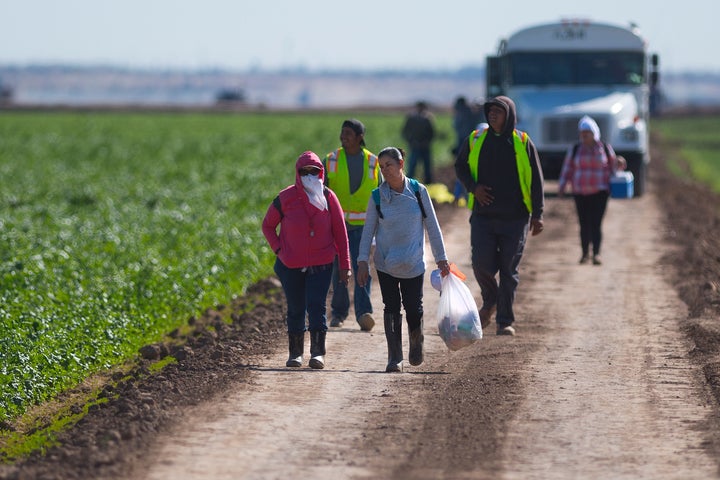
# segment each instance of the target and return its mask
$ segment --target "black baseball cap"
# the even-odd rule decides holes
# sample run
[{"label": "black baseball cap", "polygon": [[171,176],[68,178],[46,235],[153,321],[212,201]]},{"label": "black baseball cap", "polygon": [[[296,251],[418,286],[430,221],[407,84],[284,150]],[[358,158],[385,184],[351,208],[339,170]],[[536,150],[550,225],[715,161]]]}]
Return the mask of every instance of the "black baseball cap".
[{"label": "black baseball cap", "polygon": [[[354,131],[356,135],[360,135],[364,136],[366,130],[364,124],[360,121],[356,119],[348,119],[343,122],[342,128],[348,127]],[[363,137],[360,143],[363,146],[365,146],[365,142]]]}]

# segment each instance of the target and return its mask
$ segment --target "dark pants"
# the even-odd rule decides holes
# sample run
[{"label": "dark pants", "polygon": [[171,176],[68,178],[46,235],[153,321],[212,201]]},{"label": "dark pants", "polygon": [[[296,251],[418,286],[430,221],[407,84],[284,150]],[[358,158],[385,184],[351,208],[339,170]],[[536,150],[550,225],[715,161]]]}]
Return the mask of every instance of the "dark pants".
[{"label": "dark pants", "polygon": [[[483,308],[497,307],[496,320],[499,327],[510,325],[514,322],[513,304],[516,290],[519,283],[518,267],[523,253],[529,226],[529,219],[515,220],[502,220],[485,217],[473,213],[470,218],[471,230],[472,264],[475,277],[480,287],[483,301]],[[495,278],[499,272],[499,281]]]},{"label": "dark pants", "polygon": [[287,302],[287,314],[286,318],[288,333],[302,333],[307,329],[305,320],[307,315],[309,331],[327,331],[326,316],[326,300],[330,285],[332,272],[332,263],[325,265],[310,267],[305,269],[297,268],[289,268],[276,258],[274,270],[281,282]]},{"label": "dark pants", "polygon": [[404,308],[409,331],[413,331],[419,327],[423,316],[423,287],[424,275],[407,279],[398,278],[383,272],[377,270],[378,280],[384,305],[384,313],[399,316],[401,313],[401,304]]},{"label": "dark pants", "polygon": [[602,233],[601,226],[606,209],[609,196],[608,191],[603,191],[589,195],[574,195],[575,204],[579,221],[581,246],[583,256],[588,256],[590,249],[590,244],[592,244],[592,251],[593,255],[599,255],[602,239]]},{"label": "dark pants", "polygon": [[416,171],[418,163],[422,161],[423,167],[424,179],[424,183],[428,184],[432,183],[432,168],[431,147],[418,147],[416,148],[411,148],[409,156],[409,162],[407,175],[412,178],[416,178]]}]

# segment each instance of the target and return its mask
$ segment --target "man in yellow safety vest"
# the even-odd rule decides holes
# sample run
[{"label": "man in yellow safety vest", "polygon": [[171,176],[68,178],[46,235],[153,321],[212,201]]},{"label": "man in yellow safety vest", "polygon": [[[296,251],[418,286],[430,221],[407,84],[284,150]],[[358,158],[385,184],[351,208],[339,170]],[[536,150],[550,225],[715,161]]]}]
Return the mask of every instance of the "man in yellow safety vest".
[{"label": "man in yellow safety vest", "polygon": [[479,313],[483,329],[490,324],[492,316],[496,311],[497,335],[515,335],[513,303],[519,279],[518,269],[529,229],[535,236],[543,231],[544,181],[536,148],[527,134],[516,129],[516,112],[514,103],[509,97],[499,96],[484,103],[484,111],[489,127],[471,133],[460,147],[455,163],[456,175],[468,191],[468,206],[471,210],[471,257],[474,275],[480,286],[483,303]]},{"label": "man in yellow safety vest", "polygon": [[[327,154],[324,161],[326,185],[335,192],[343,208],[348,236],[351,259],[353,278],[357,276],[357,260],[366,211],[372,190],[381,183],[379,163],[376,156],[365,148],[365,126],[358,119],[348,119],[343,122],[340,135],[341,147]],[[338,277],[337,260],[333,270],[331,310],[331,327],[340,327],[349,314],[350,298],[347,285],[341,282]],[[355,281],[354,286],[353,304],[356,320],[362,331],[370,331],[374,325],[372,304],[370,299],[371,287],[371,278],[362,288]]]}]

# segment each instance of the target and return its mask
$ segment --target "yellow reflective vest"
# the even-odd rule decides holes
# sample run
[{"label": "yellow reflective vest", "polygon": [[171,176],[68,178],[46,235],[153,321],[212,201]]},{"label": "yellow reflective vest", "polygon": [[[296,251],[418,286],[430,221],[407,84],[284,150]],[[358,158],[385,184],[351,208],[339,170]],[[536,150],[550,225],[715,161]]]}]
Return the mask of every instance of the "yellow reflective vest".
[{"label": "yellow reflective vest", "polygon": [[353,225],[364,225],[366,216],[366,209],[373,189],[378,187],[380,167],[377,157],[368,150],[363,148],[364,166],[364,172],[361,184],[357,191],[351,193],[347,160],[344,149],[340,148],[327,155],[325,159],[327,180],[327,185],[335,192],[342,206],[346,223]]},{"label": "yellow reflective vest", "polygon": [[[520,186],[524,203],[529,213],[533,212],[531,196],[532,172],[529,157],[527,153],[527,148],[528,135],[524,132],[514,129],[513,134],[513,141]],[[473,179],[477,182],[479,155],[483,142],[487,135],[488,128],[484,128],[486,129],[473,131],[469,138],[469,147],[468,162]],[[472,210],[474,203],[474,196],[472,192],[468,192],[468,208]]]}]

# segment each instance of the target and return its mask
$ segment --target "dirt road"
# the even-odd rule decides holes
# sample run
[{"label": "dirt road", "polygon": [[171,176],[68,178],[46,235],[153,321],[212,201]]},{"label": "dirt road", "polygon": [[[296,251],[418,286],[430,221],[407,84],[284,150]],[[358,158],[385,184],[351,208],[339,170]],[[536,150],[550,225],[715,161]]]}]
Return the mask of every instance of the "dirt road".
[{"label": "dirt road", "polygon": [[[438,296],[427,282],[425,302],[426,362],[419,367],[406,366],[404,374],[385,374],[386,346],[381,323],[369,334],[350,324],[329,332],[325,371],[285,369],[285,342],[278,342],[278,351],[256,360],[250,385],[229,385],[225,395],[192,408],[171,431],[163,433],[143,461],[136,463],[128,479],[283,479],[300,477],[318,479],[547,479],[608,478],[689,479],[718,478],[717,439],[709,425],[715,403],[702,381],[702,372],[689,361],[690,346],[680,332],[679,322],[687,316],[686,308],[663,275],[660,259],[669,247],[662,242],[660,214],[652,191],[641,199],[611,201],[604,226],[604,265],[578,265],[577,228],[571,199],[547,198],[546,232],[530,239],[521,268],[521,281],[517,298],[517,337],[497,337],[491,327],[481,341],[458,352],[449,352],[437,334],[435,315]],[[444,206],[439,210],[450,259],[470,275],[467,211]],[[375,288],[374,308],[380,313],[383,305]],[[468,284],[479,299],[477,284],[469,279]]]}]

